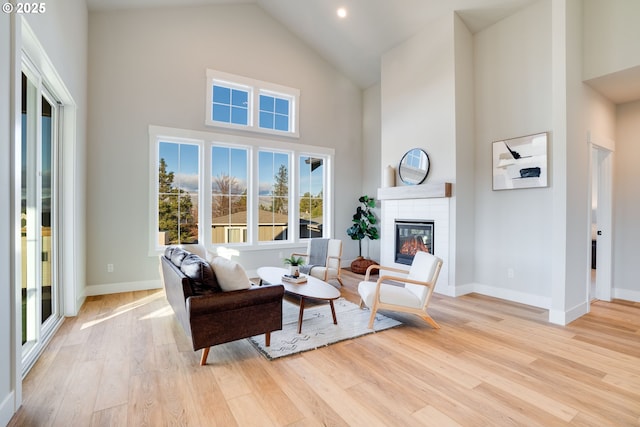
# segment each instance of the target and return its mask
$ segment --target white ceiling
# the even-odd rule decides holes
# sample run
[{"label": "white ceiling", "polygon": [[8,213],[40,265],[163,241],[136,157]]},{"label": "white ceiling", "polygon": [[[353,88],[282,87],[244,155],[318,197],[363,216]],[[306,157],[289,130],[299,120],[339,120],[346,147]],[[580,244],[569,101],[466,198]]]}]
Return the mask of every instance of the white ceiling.
[{"label": "white ceiling", "polygon": [[[87,0],[89,10],[104,10],[175,6],[253,3],[260,7],[314,49],[362,88],[366,88],[380,80],[380,59],[382,54],[410,37],[436,20],[456,10],[473,34],[537,0],[134,0]],[[349,13],[345,19],[338,18],[336,12],[339,7],[345,7]]]},{"label": "white ceiling", "polygon": [[[88,10],[108,10],[159,7],[228,4],[255,4],[287,28],[345,74],[363,90],[380,80],[380,59],[383,53],[407,39],[433,22],[456,11],[473,34],[538,0],[87,0]],[[616,104],[640,99],[640,66],[632,69],[588,81],[590,85]],[[344,19],[338,18],[336,12],[339,7],[346,7],[349,15]]]}]

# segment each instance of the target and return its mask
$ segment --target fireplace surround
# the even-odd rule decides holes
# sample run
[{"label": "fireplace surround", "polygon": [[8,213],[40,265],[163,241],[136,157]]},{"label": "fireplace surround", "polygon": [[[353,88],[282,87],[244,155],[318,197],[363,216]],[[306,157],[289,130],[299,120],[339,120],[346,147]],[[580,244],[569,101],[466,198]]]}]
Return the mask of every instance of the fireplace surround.
[{"label": "fireplace surround", "polygon": [[455,282],[449,276],[450,268],[455,267],[451,264],[455,261],[450,255],[454,242],[451,224],[455,205],[452,195],[452,185],[448,183],[441,183],[430,182],[419,185],[379,188],[377,194],[381,206],[380,237],[380,253],[381,265],[404,269],[408,266],[399,262],[395,259],[395,241],[396,237],[395,224],[397,220],[409,219],[413,222],[433,222],[431,249],[432,253],[444,261],[435,291],[442,294],[453,295],[455,289],[449,285]]}]

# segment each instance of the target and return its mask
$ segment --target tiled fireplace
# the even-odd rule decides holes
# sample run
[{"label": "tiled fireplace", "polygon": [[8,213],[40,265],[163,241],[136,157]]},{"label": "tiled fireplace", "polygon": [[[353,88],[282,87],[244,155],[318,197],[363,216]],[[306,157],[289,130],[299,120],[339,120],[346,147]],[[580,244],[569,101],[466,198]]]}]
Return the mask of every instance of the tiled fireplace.
[{"label": "tiled fireplace", "polygon": [[[449,280],[450,248],[451,233],[450,224],[451,184],[445,183],[412,186],[392,187],[378,189],[378,199],[381,203],[380,242],[380,250],[381,264],[406,269],[411,262],[412,258],[411,252],[427,249],[443,260],[443,265],[436,288],[436,292],[448,294]],[[403,243],[407,254],[397,254],[402,251]],[[399,251],[396,250],[398,240],[400,246]],[[399,235],[398,223],[402,234]]]}]

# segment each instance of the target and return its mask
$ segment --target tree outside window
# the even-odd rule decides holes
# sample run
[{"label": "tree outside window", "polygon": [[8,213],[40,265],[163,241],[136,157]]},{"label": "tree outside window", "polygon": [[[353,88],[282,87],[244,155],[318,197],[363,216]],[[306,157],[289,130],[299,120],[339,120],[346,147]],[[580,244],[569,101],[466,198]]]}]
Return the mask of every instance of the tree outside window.
[{"label": "tree outside window", "polygon": [[159,147],[158,188],[158,236],[160,245],[198,243],[198,237],[198,147],[193,145],[161,142]]}]

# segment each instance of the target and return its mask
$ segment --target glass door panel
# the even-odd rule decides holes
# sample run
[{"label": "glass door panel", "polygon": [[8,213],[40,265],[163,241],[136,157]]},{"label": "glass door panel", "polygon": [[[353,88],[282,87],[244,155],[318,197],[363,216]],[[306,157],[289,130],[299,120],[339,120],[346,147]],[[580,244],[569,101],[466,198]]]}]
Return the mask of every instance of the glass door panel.
[{"label": "glass door panel", "polygon": [[52,287],[54,278],[52,264],[53,251],[52,218],[53,211],[52,206],[53,196],[53,155],[54,129],[53,114],[55,110],[46,98],[42,95],[41,132],[41,151],[40,186],[41,190],[40,199],[41,213],[40,217],[41,241],[41,258],[40,262],[41,278],[41,291],[40,295],[41,305],[41,323],[45,323],[52,315],[53,309]]},{"label": "glass door panel", "polygon": [[49,337],[54,326],[60,318],[60,311],[58,307],[56,225],[57,218],[56,211],[57,130],[58,104],[47,91],[37,73],[31,68],[25,65],[22,76],[22,134],[20,164],[21,174],[21,213],[20,217],[21,239],[22,336],[23,352],[23,367],[31,365]]}]

